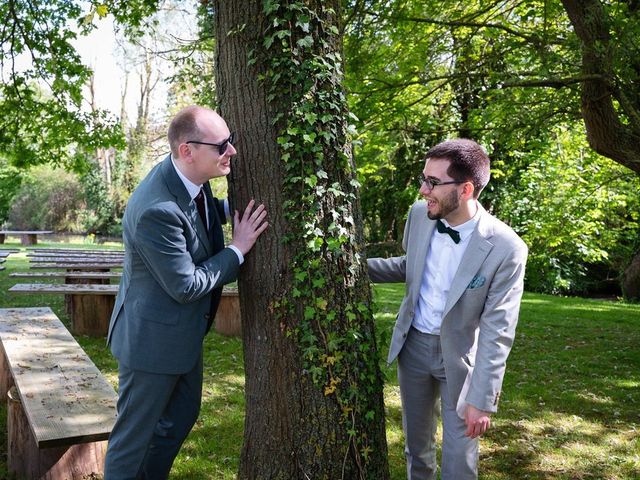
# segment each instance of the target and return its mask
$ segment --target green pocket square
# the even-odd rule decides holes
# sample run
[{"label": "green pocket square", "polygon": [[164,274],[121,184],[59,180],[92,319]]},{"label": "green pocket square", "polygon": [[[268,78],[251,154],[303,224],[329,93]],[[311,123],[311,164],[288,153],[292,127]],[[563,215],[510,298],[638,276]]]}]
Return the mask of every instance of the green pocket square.
[{"label": "green pocket square", "polygon": [[486,280],[484,276],[476,275],[475,275],[467,287],[467,289],[473,289],[478,288],[483,286]]}]

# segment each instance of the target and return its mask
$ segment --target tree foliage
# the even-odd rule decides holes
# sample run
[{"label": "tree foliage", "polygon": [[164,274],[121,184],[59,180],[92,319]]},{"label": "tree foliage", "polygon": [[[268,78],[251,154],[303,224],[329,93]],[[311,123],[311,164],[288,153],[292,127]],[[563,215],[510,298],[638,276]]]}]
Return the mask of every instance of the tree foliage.
[{"label": "tree foliage", "polygon": [[122,133],[115,120],[103,111],[91,111],[83,105],[83,88],[88,82],[92,71],[82,63],[71,42],[92,30],[94,17],[112,14],[117,21],[131,30],[139,29],[144,20],[157,6],[157,1],[145,0],[119,2],[114,0],[92,4],[77,1],[57,0],[42,2],[32,0],[8,0],[0,4],[0,66],[3,84],[0,88],[0,150],[13,165],[22,166],[52,163],[78,170],[85,168],[86,156],[77,151],[94,151],[99,147],[122,146]]},{"label": "tree foliage", "polygon": [[[557,171],[567,175],[579,168],[589,171],[582,163],[588,156],[590,168],[598,167],[615,178],[619,173],[614,163],[585,151],[584,120],[591,146],[606,155],[607,151],[594,147],[590,123],[601,128],[600,142],[613,150],[626,152],[624,157],[609,155],[617,162],[638,172],[632,137],[640,126],[636,117],[638,77],[637,9],[632,2],[591,2],[591,10],[568,15],[564,7],[573,2],[527,0],[519,2],[423,2],[360,0],[348,2],[351,14],[345,33],[347,84],[351,93],[350,106],[359,119],[360,134],[356,157],[364,187],[363,204],[369,242],[401,239],[403,218],[418,189],[412,186],[412,177],[421,170],[427,147],[452,136],[472,137],[486,146],[492,158],[492,182],[481,198],[486,207],[507,220],[526,238],[533,250],[553,242],[550,231],[564,228],[567,215],[581,216],[584,226],[581,243],[563,242],[565,249],[541,249],[529,264],[528,288],[551,291],[580,292],[586,284],[580,279],[617,277],[637,244],[627,233],[637,231],[637,215],[622,213],[615,203],[606,208],[618,233],[599,239],[601,204],[567,202],[574,194],[575,182],[549,180],[558,199],[539,205],[540,192],[532,187]],[[627,189],[636,191],[638,180],[632,174],[603,188],[596,183],[599,176],[590,174],[578,182],[588,191],[608,191],[603,203],[619,201]],[[585,107],[585,91],[593,98],[600,95],[588,86],[598,81],[609,117],[588,117],[591,110]],[[596,21],[606,26],[607,36],[599,43],[576,32],[578,22]],[[558,151],[559,131],[576,131],[576,135]],[[531,228],[546,217],[551,228]],[[595,52],[599,54],[589,69],[584,65]],[[518,202],[526,203],[533,208],[513,209]],[[637,212],[638,203],[630,202],[626,207]],[[619,134],[611,131],[612,125],[621,129]],[[606,238],[599,248],[591,247]]]}]

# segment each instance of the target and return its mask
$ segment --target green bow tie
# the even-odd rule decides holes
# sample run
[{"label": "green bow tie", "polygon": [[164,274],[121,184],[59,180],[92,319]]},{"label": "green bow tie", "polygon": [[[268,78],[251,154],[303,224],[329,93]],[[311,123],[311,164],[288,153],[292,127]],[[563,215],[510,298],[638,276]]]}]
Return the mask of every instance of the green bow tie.
[{"label": "green bow tie", "polygon": [[460,241],[460,235],[458,231],[446,226],[440,219],[438,219],[436,224],[437,230],[440,233],[447,233],[457,245]]}]

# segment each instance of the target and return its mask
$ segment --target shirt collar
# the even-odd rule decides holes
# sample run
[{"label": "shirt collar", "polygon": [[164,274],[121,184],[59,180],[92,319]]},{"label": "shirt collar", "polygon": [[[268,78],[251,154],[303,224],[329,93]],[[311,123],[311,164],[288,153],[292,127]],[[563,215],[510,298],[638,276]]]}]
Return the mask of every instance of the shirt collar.
[{"label": "shirt collar", "polygon": [[174,168],[177,174],[183,183],[191,199],[194,199],[199,193],[203,185],[197,185],[192,182],[180,171],[175,162],[171,154],[171,161]]},{"label": "shirt collar", "polygon": [[460,236],[461,242],[465,240],[472,234],[475,229],[480,217],[480,208],[478,208],[474,216],[462,224],[452,227],[448,223],[444,218],[442,221],[446,226],[454,229],[459,232]]}]

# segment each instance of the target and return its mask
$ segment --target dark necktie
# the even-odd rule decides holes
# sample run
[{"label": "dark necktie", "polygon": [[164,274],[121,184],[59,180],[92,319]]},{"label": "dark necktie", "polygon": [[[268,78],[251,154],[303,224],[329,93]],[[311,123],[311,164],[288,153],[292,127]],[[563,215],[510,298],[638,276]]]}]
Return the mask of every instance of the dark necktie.
[{"label": "dark necktie", "polygon": [[442,234],[447,233],[455,243],[458,244],[460,241],[460,235],[458,231],[446,226],[439,218],[436,223],[437,231]]},{"label": "dark necktie", "polygon": [[198,212],[206,229],[208,228],[206,217],[205,202],[204,191],[202,187],[198,194],[194,199],[197,207]]}]

